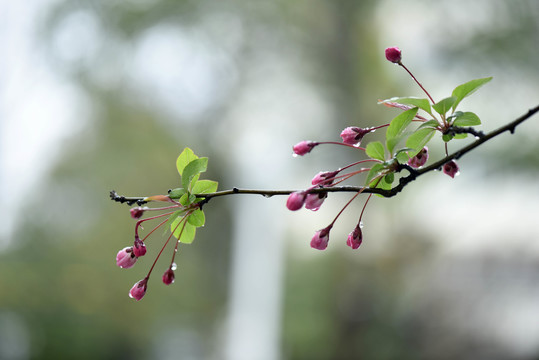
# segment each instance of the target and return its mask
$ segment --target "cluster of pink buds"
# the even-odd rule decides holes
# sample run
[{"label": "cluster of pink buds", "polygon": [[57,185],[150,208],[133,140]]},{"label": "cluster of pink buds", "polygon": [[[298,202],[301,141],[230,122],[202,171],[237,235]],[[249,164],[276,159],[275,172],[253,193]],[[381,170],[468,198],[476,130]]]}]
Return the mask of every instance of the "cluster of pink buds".
[{"label": "cluster of pink buds", "polygon": [[[371,159],[367,159],[352,163],[346,166],[333,171],[322,171],[315,175],[311,181],[311,186],[305,190],[293,192],[289,195],[286,204],[287,208],[292,211],[297,211],[304,207],[309,210],[314,211],[318,211],[329,194],[324,189],[337,185],[356,175],[369,171],[369,168],[351,169],[365,163],[378,161]],[[315,146],[323,144],[330,144],[346,146],[365,151],[365,149],[359,146],[363,136],[379,128],[387,126],[387,124],[378,127],[361,129],[357,127],[349,127],[344,129],[341,133],[342,142],[323,142],[303,141],[294,146],[293,149],[295,155],[303,155],[309,152]],[[312,248],[319,250],[324,250],[328,247],[330,231],[337,219],[344,210],[361,192],[357,192],[353,197],[342,209],[332,222],[324,228],[316,232],[312,239],[310,244]],[[363,210],[358,223],[346,242],[352,249],[357,249],[360,245],[362,241],[362,236],[360,227]],[[365,204],[365,206],[370,198],[370,194]]]},{"label": "cluster of pink buds", "polygon": [[[138,220],[135,226],[135,235],[133,245],[122,249],[116,254],[116,263],[118,267],[125,269],[133,267],[139,258],[144,256],[147,252],[145,243],[148,237],[156,230],[167,223],[168,217],[176,210],[183,208],[182,205],[165,195],[152,196],[150,200],[165,201],[173,204],[162,208],[135,207],[130,209],[131,218]],[[160,256],[170,240],[173,234],[171,233],[155,259],[149,271],[145,277],[134,285],[129,292],[129,296],[137,301],[142,299],[146,295],[148,281],[155,265]],[[174,261],[178,248],[179,242],[176,242],[173,253],[172,259],[168,268],[164,273],[162,277],[162,282],[168,286],[174,282],[176,266]],[[142,240],[139,235],[139,230],[144,222],[161,218],[165,218],[148,233]],[[143,216],[146,211],[166,211],[158,215],[142,219]]]},{"label": "cluster of pink buds", "polygon": [[[293,192],[289,195],[286,204],[287,208],[292,211],[297,211],[304,207],[313,211],[320,209],[328,195],[326,189],[334,186],[354,176],[371,170],[371,168],[361,168],[354,170],[351,169],[366,162],[374,162],[378,169],[383,169],[377,172],[373,170],[374,174],[372,178],[368,177],[368,186],[364,186],[348,201],[329,225],[315,233],[311,241],[311,247],[320,250],[327,249],[330,231],[337,219],[348,205],[367,187],[376,187],[380,184],[391,186],[398,163],[392,159],[386,160],[383,147],[380,142],[377,149],[370,152],[368,148],[360,147],[363,138],[368,134],[381,128],[390,126],[390,122],[376,127],[364,128],[353,126],[344,128],[340,134],[342,142],[324,141],[302,141],[293,146],[294,156],[302,156],[311,152],[314,148],[324,144],[331,144],[349,147],[366,153],[371,158],[352,163],[346,166],[333,171],[320,172],[311,181],[312,186],[304,190]],[[434,107],[435,103],[430,95],[417,80],[402,62],[402,51],[397,47],[390,47],[385,50],[385,55],[387,60],[404,68],[427,95]],[[366,199],[357,224],[347,238],[346,243],[350,248],[355,249],[359,248],[363,240],[362,227],[362,217],[366,206],[372,194]],[[407,159],[407,165],[411,168],[421,168],[426,164],[429,157],[427,145]],[[458,175],[458,165],[452,160],[443,165],[443,172],[452,177]],[[441,121],[434,124],[436,130],[443,132],[449,128],[450,124],[443,115]],[[410,110],[414,107],[403,103],[385,101],[385,105],[399,108],[405,111]],[[427,118],[417,115],[417,109],[410,121],[429,122]],[[405,164],[402,157],[398,160]],[[390,131],[396,132],[395,127]],[[388,148],[390,154],[392,149]]]}]

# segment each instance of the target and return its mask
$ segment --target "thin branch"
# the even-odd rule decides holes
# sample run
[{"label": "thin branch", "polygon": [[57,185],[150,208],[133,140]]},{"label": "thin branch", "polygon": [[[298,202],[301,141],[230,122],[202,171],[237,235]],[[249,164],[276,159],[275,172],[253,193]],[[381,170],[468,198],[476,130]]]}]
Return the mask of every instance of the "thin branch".
[{"label": "thin branch", "polygon": [[462,133],[471,134],[477,138],[481,138],[485,136],[485,134],[481,131],[476,130],[472,127],[455,127],[451,126],[443,133],[444,135],[449,134],[449,135],[464,134]]},{"label": "thin branch", "polygon": [[[529,110],[526,114],[501,127],[486,134],[476,131],[471,128],[450,128],[449,132],[462,133],[470,133],[478,137],[476,141],[428,166],[418,170],[406,165],[400,165],[397,171],[406,170],[409,174],[399,179],[399,184],[391,189],[387,190],[376,188],[366,188],[359,186],[322,187],[309,190],[309,193],[330,192],[358,192],[378,194],[385,197],[392,197],[401,192],[406,185],[425,173],[440,169],[446,163],[452,160],[458,159],[467,153],[495,137],[507,131],[513,134],[517,126],[534,115],[539,111],[539,105]],[[204,198],[201,206],[206,203],[212,198],[236,194],[241,194],[260,195],[267,198],[278,195],[288,195],[299,190],[271,190],[245,189],[233,188],[233,189],[198,195],[196,196]],[[147,202],[144,197],[128,197],[120,196],[113,189],[110,193],[111,199],[117,202],[124,203],[131,205],[136,204],[141,205]]]}]

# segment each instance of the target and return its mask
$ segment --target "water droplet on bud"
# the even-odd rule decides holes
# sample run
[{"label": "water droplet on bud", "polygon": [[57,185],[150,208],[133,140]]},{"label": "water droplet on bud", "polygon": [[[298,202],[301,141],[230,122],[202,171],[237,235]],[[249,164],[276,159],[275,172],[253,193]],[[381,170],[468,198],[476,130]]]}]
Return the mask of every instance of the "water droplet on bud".
[{"label": "water droplet on bud", "polygon": [[173,271],[177,269],[177,264],[174,262],[172,263],[170,268],[172,269],[170,270],[174,270]]}]

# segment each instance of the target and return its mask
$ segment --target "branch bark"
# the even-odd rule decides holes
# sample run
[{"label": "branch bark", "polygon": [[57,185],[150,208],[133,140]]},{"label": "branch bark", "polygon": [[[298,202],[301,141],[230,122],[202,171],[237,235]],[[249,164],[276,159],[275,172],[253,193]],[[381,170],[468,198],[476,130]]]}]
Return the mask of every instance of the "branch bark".
[{"label": "branch bark", "polygon": [[[358,192],[378,194],[385,197],[393,197],[403,190],[405,186],[416,179],[420,176],[429,172],[440,169],[447,162],[458,159],[469,152],[497,136],[505,132],[509,132],[513,134],[517,126],[531,117],[539,111],[539,105],[530,110],[525,114],[503,126],[486,134],[485,133],[466,130],[461,132],[466,132],[474,134],[479,137],[477,140],[457,151],[424,168],[417,170],[407,165],[400,165],[398,171],[406,170],[409,174],[399,179],[399,184],[388,190],[376,188],[365,188],[361,186],[343,186],[316,188],[308,191],[311,193],[328,192]],[[207,203],[210,199],[218,197],[239,194],[260,195],[268,198],[277,195],[288,195],[299,190],[272,190],[246,189],[232,188],[234,189],[225,190],[212,193],[197,195],[204,198],[203,203]],[[142,205],[146,203],[143,197],[127,197],[118,195],[113,189],[110,193],[111,199],[117,202],[124,203],[131,205],[135,204]]]}]

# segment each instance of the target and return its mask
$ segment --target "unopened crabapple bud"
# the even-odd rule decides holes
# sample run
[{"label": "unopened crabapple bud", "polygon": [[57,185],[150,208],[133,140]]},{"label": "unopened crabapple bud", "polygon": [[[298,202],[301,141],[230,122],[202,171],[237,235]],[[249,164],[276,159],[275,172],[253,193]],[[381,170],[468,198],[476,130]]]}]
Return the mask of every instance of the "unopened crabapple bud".
[{"label": "unopened crabapple bud", "polygon": [[169,285],[173,283],[175,279],[175,275],[173,270],[170,268],[166,270],[162,277],[162,280],[165,285]]},{"label": "unopened crabapple bud", "polygon": [[299,191],[297,192],[292,192],[288,197],[286,205],[289,210],[294,211],[298,210],[302,208],[305,201],[306,195],[304,191]]},{"label": "unopened crabapple bud", "polygon": [[129,293],[129,296],[134,299],[138,301],[142,299],[146,293],[147,289],[147,285],[148,277],[145,277],[145,278],[137,282],[131,289]]},{"label": "unopened crabapple bud", "polygon": [[134,219],[138,219],[142,217],[144,213],[144,211],[148,208],[137,207],[135,208],[131,208],[130,211],[131,217]]},{"label": "unopened crabapple bud", "polygon": [[328,186],[332,184],[336,175],[340,172],[338,171],[326,171],[324,172],[320,172],[312,179],[311,184],[313,185],[317,185],[324,186],[324,185]]},{"label": "unopened crabapple bud", "polygon": [[422,150],[418,152],[415,156],[409,159],[408,164],[410,166],[416,168],[418,168],[422,166],[427,162],[428,158],[428,148],[426,145]]},{"label": "unopened crabapple bud", "polygon": [[305,208],[309,209],[310,210],[315,211],[319,210],[319,209],[324,201],[327,197],[327,192],[319,192],[321,193],[317,193],[307,194],[305,201]]},{"label": "unopened crabapple bud", "polygon": [[329,240],[329,233],[331,229],[332,225],[329,226],[316,232],[311,241],[310,246],[315,249],[320,250],[324,250],[327,248]]},{"label": "unopened crabapple bud", "polygon": [[347,127],[341,132],[340,136],[345,144],[357,146],[359,146],[360,143],[363,137],[368,133],[372,131],[372,129],[367,128],[351,127]]},{"label": "unopened crabapple bud", "polygon": [[310,152],[313,148],[319,144],[319,143],[311,141],[301,141],[293,147],[294,154],[302,156]]},{"label": "unopened crabapple bud", "polygon": [[360,227],[358,223],[354,229],[349,235],[347,239],[347,245],[353,249],[358,249],[362,242],[362,232]]},{"label": "unopened crabapple bud", "polygon": [[131,268],[136,262],[137,258],[133,252],[133,247],[125,247],[125,248],[119,251],[116,256],[116,261],[117,265],[121,268]]},{"label": "unopened crabapple bud", "polygon": [[133,252],[136,257],[140,257],[145,255],[147,250],[145,245],[143,241],[138,236],[135,236],[135,239],[133,247]]},{"label": "unopened crabapple bud", "polygon": [[459,168],[457,164],[454,160],[451,160],[443,165],[442,169],[444,174],[448,175],[453,178],[459,174]]},{"label": "unopened crabapple bud", "polygon": [[393,63],[400,64],[402,59],[402,54],[400,49],[397,47],[389,47],[385,49],[385,55],[387,60]]}]

